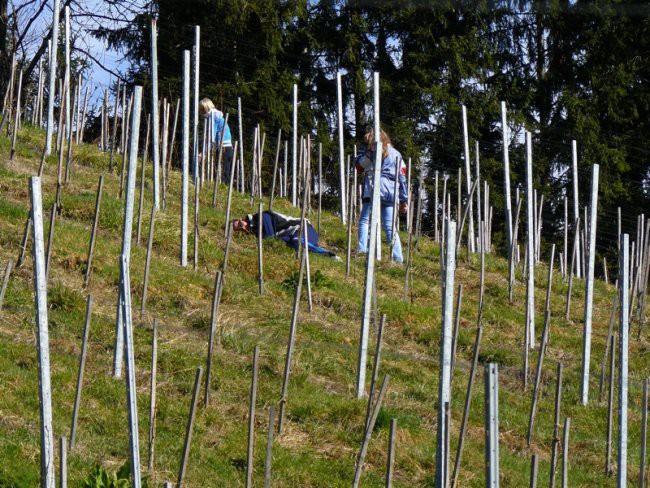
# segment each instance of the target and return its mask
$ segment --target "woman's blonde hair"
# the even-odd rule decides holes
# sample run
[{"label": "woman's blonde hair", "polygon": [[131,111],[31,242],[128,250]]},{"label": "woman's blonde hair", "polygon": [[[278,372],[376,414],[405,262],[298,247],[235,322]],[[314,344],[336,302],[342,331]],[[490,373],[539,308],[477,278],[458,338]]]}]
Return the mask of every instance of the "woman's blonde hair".
[{"label": "woman's blonde hair", "polygon": [[211,111],[216,109],[215,105],[214,104],[211,99],[206,97],[206,98],[201,99],[199,103],[200,113],[204,116]]},{"label": "woman's blonde hair", "polygon": [[[391,140],[387,133],[382,129],[380,129],[380,139],[382,143],[382,156],[383,158],[387,157],[388,153],[388,147],[391,143]],[[373,149],[376,143],[374,135],[374,130],[370,128],[364,137],[364,141],[368,147],[373,146]]]}]

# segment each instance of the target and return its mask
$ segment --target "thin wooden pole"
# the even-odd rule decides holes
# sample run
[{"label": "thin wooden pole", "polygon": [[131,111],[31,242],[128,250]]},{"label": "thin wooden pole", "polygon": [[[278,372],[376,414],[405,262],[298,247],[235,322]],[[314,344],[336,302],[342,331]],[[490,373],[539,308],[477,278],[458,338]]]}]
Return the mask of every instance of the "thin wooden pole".
[{"label": "thin wooden pole", "polygon": [[278,129],[278,133],[276,151],[274,162],[273,171],[271,191],[269,197],[269,210],[272,210],[273,201],[275,194],[276,183],[278,167],[281,146],[282,140],[281,138],[282,134],[282,128]]},{"label": "thin wooden pole", "polygon": [[146,306],[148,286],[152,251],[152,244],[154,235],[154,231],[156,212],[156,206],[152,203],[152,207],[150,219],[149,235],[148,238],[144,273],[142,293],[140,315],[143,320]]},{"label": "thin wooden pole", "polygon": [[520,215],[523,199],[517,198],[515,223],[513,231],[511,247],[509,251],[509,300],[510,304],[513,304],[514,298],[515,265],[516,256],[518,227],[519,227]]},{"label": "thin wooden pole", "polygon": [[9,259],[6,266],[3,279],[2,286],[0,290],[0,309],[1,311],[4,299],[13,267],[13,260]]},{"label": "thin wooden pole", "polygon": [[554,408],[554,426],[551,450],[550,469],[549,471],[550,475],[550,488],[555,488],[555,475],[557,468],[557,462],[560,439],[559,437],[560,421],[561,396],[562,390],[562,378],[563,366],[561,362],[557,364],[556,384]]},{"label": "thin wooden pole", "polygon": [[246,478],[246,488],[251,488],[252,484],[254,457],[254,440],[255,414],[258,378],[259,346],[257,344],[254,349],[253,356],[252,377],[251,382],[249,406],[248,438]]},{"label": "thin wooden pole", "polygon": [[297,166],[298,160],[297,161],[298,153],[298,110],[298,95],[297,84],[293,84],[293,89],[292,135],[292,206],[297,206],[297,174],[298,170]]},{"label": "thin wooden pole", "polygon": [[82,390],[85,365],[87,354],[87,350],[91,318],[91,313],[93,301],[93,297],[90,293],[87,297],[86,313],[83,334],[82,344],[76,387],[75,399],[74,404],[69,442],[70,451],[74,448],[76,437],[77,424]]},{"label": "thin wooden pole", "polygon": [[56,202],[54,202],[51,209],[49,230],[48,231],[48,237],[46,254],[45,261],[45,276],[46,282],[49,281],[49,273],[51,269],[51,260],[53,245],[53,241],[57,210]]},{"label": "thin wooden pole", "polygon": [[618,281],[616,281],[616,292],[614,296],[612,307],[610,314],[607,338],[605,342],[605,349],[601,363],[601,368],[599,382],[599,388],[598,401],[602,402],[602,395],[605,373],[606,375],[607,359],[612,350],[610,347],[610,341],[614,333],[613,329],[616,316],[616,312],[618,308],[619,293],[618,292]]},{"label": "thin wooden pole", "polygon": [[154,318],[152,332],[152,351],[151,362],[150,385],[149,419],[148,454],[148,469],[150,473],[153,473],[154,467],[154,452],[156,428],[157,380],[157,366],[158,344],[158,324],[157,319]]},{"label": "thin wooden pole", "polygon": [[217,331],[218,321],[218,317],[220,301],[223,284],[223,275],[222,271],[218,271],[216,275],[211,310],[211,322],[208,346],[208,350],[206,370],[206,380],[204,396],[204,408],[209,404],[211,385],[211,375],[214,350],[214,342]]},{"label": "thin wooden pole", "polygon": [[182,488],[188,461],[191,442],[196,412],[196,407],[198,399],[200,384],[201,384],[202,368],[198,367],[196,372],[190,409],[186,431],[185,439],[178,478],[177,485],[178,488]]},{"label": "thin wooden pole", "polygon": [[395,442],[397,422],[397,418],[392,418],[390,422],[389,440],[388,447],[386,478],[385,488],[392,488],[392,480],[394,467],[395,457]]},{"label": "thin wooden pole", "polygon": [[[347,209],[346,202],[346,189],[345,178],[346,180],[345,167],[344,140],[343,114],[344,110],[343,102],[341,73],[337,72],[336,78],[337,86],[337,117],[338,139],[339,161],[339,177],[340,189],[339,193],[340,203],[340,210],[341,220],[344,225],[347,221],[348,216],[346,214]],[[321,190],[319,185],[319,194]]]},{"label": "thin wooden pole", "polygon": [[386,321],[386,314],[382,314],[382,315],[377,332],[376,345],[369,393],[368,398],[366,416],[366,428],[369,425],[376,387],[378,377],[382,343],[384,330]]},{"label": "thin wooden pole", "polygon": [[511,258],[510,253],[513,249],[513,235],[514,235],[512,223],[511,198],[510,177],[509,154],[509,134],[507,123],[507,111],[505,101],[501,101],[501,120],[502,136],[504,179],[504,188],[506,221],[508,233],[508,241],[509,259]]},{"label": "thin wooden pole", "polygon": [[14,160],[15,153],[16,149],[17,135],[19,129],[19,125],[21,113],[21,97],[23,77],[23,70],[21,69],[19,74],[18,91],[17,90],[16,107],[15,120],[13,129],[11,149],[10,150],[10,160]]},{"label": "thin wooden pole", "polygon": [[[573,204],[573,219],[576,224],[576,228],[578,230],[577,223],[580,216],[579,211],[578,175],[577,148],[577,142],[572,139],[572,164]],[[575,269],[576,277],[581,278],[581,270],[580,247],[578,242],[576,249],[576,259],[575,263],[576,267]],[[575,272],[572,268],[571,273]]]},{"label": "thin wooden pole", "polygon": [[54,488],[55,484],[54,461],[54,444],[52,418],[50,370],[49,337],[48,328],[47,283],[45,275],[45,265],[43,235],[43,223],[41,181],[40,177],[32,176],[30,182],[31,217],[33,222],[33,266],[38,355],[39,385],[40,436],[41,452],[41,486],[47,488]]},{"label": "thin wooden pole", "polygon": [[89,245],[88,256],[86,266],[84,281],[84,287],[87,288],[89,284],[90,278],[92,271],[92,259],[95,245],[99,219],[99,215],[103,185],[104,180],[104,176],[100,175],[98,184],[97,193],[95,204],[95,209]]},{"label": "thin wooden pole", "polygon": [[141,231],[142,215],[144,204],[145,173],[149,143],[149,138],[151,130],[150,121],[151,117],[150,113],[147,117],[147,123],[145,143],[141,166],[140,187],[137,225],[136,234],[136,244],[139,245],[141,238]]},{"label": "thin wooden pole", "polygon": [[[575,222],[575,227],[573,247],[572,255],[571,260],[571,265],[569,271],[569,276],[566,299],[565,315],[565,319],[568,320],[570,319],[570,309],[571,305],[572,291],[574,268],[577,266],[579,267],[577,260],[579,247],[580,223],[580,217]],[[576,270],[576,277],[578,274]]]},{"label": "thin wooden pole", "polygon": [[612,473],[611,459],[612,443],[613,419],[614,397],[615,360],[615,338],[612,334],[610,338],[611,353],[609,366],[608,397],[607,422],[606,450],[605,469],[605,474],[610,477]]},{"label": "thin wooden pole", "polygon": [[267,433],[267,444],[266,448],[265,469],[265,488],[271,488],[272,455],[272,451],[274,432],[275,410],[275,405],[271,405],[269,408],[269,417]]},{"label": "thin wooden pole", "polygon": [[531,471],[529,487],[532,488],[536,488],[537,486],[538,470],[538,458],[537,454],[533,454],[531,458]]},{"label": "thin wooden pole", "polygon": [[60,467],[59,488],[67,488],[67,480],[68,476],[67,469],[67,458],[68,442],[65,436],[61,436],[59,444],[59,459]]},{"label": "thin wooden pole", "polygon": [[453,375],[456,361],[456,357],[457,343],[459,333],[460,325],[460,313],[462,304],[463,286],[462,284],[459,284],[457,288],[457,293],[455,311],[455,315],[453,331],[452,337],[451,352],[450,377],[453,381]]},{"label": "thin wooden pole", "polygon": [[23,236],[21,242],[19,254],[16,263],[16,268],[20,268],[24,262],[24,258],[26,251],[27,246],[32,225],[32,218],[30,213],[26,221],[24,229]]},{"label": "thin wooden pole", "polygon": [[[466,192],[469,196],[472,184],[470,166],[470,156],[468,132],[467,114],[466,105],[461,105],[462,113],[463,138],[464,146],[464,159]],[[475,252],[474,221],[472,200],[470,196],[467,203],[469,207],[468,242],[468,250],[471,254]],[[460,197],[460,191],[459,193],[459,199]]]},{"label": "thin wooden pole", "polygon": [[[120,97],[121,89],[121,85],[119,79],[116,90],[114,106],[113,115],[114,120],[113,125],[113,129],[111,137],[110,149],[109,156],[109,171],[112,172],[113,168],[113,160],[116,147],[115,146],[117,130],[118,130],[118,116],[117,118]],[[123,120],[123,127],[126,122],[126,120]]]},{"label": "thin wooden pole", "polygon": [[388,385],[390,379],[390,375],[385,375],[379,392],[377,400],[375,405],[367,428],[365,429],[364,436],[359,454],[357,458],[353,484],[353,488],[357,488],[359,485],[361,476],[370,438],[376,422]]}]

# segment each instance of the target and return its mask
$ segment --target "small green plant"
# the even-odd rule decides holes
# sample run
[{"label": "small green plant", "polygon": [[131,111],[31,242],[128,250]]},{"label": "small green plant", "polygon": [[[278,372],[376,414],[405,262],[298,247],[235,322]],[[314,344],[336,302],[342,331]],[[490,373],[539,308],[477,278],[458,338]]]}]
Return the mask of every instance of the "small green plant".
[{"label": "small green plant", "polygon": [[[327,288],[331,287],[332,283],[330,279],[325,276],[320,270],[316,270],[311,276],[310,282],[314,290],[318,289]],[[298,283],[299,271],[294,271],[291,275],[284,280],[281,284],[286,289],[291,291],[295,291]],[[303,286],[306,285],[306,275],[303,278]]]},{"label": "small green plant", "polygon": [[124,463],[117,472],[110,473],[104,468],[100,466],[95,467],[82,483],[82,487],[87,488],[127,488],[131,486],[130,477],[130,468],[129,463]]}]

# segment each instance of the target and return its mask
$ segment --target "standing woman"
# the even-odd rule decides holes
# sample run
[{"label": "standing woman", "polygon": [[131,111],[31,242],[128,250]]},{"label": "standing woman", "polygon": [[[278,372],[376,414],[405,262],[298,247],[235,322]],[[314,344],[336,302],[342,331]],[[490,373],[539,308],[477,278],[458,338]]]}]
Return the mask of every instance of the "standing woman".
[{"label": "standing woman", "polygon": [[[385,233],[388,244],[392,244],[393,234],[393,217],[395,198],[399,199],[399,210],[401,214],[407,213],[408,205],[407,198],[406,167],[401,155],[392,145],[389,136],[381,129],[380,136],[382,147],[382,161],[380,185],[381,223]],[[364,135],[365,149],[356,157],[356,170],[363,175],[362,205],[358,231],[358,253],[368,253],[368,230],[372,205],[374,165],[375,159],[375,139],[373,129]],[[403,263],[401,243],[398,235],[396,235],[392,253],[393,262]],[[400,178],[398,187],[399,195],[394,195],[396,178]],[[395,173],[399,163],[399,174]]]},{"label": "standing woman", "polygon": [[223,155],[222,160],[223,164],[221,181],[229,181],[230,174],[233,155],[233,151],[230,128],[226,123],[222,112],[216,109],[215,105],[210,98],[204,98],[199,102],[201,117],[206,118],[211,117],[213,129],[212,136],[212,143],[218,147],[221,141],[223,131]]}]

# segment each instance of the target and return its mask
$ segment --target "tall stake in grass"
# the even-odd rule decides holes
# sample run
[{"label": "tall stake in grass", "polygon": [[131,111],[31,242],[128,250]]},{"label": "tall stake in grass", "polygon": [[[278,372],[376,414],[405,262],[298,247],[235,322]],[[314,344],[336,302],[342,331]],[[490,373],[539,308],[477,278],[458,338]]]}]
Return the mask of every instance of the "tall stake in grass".
[{"label": "tall stake in grass", "polygon": [[49,281],[49,274],[51,267],[51,260],[53,245],[53,241],[57,210],[56,202],[54,202],[51,209],[49,230],[48,231],[48,237],[46,254],[45,261],[45,276],[46,282]]},{"label": "tall stake in grass", "polygon": [[87,350],[90,326],[93,298],[90,293],[87,298],[86,312],[83,333],[82,346],[81,351],[76,385],[76,389],[70,435],[70,449],[72,450],[75,444],[77,424],[82,390],[85,365],[87,354]]},{"label": "tall stake in grass", "polygon": [[[46,135],[45,148],[44,152],[45,156],[51,155],[52,137],[54,129],[54,112],[55,90],[57,71],[57,53],[59,29],[59,22],[60,0],[54,0],[52,13],[53,15],[51,37],[51,44],[52,48],[48,50],[49,55],[48,64],[50,69],[49,78],[47,116]],[[43,171],[39,171],[40,177]],[[52,483],[55,481],[52,478]]]},{"label": "tall stake in grass", "polygon": [[60,467],[59,488],[67,488],[67,451],[68,443],[65,436],[61,436],[59,444],[59,459]]},{"label": "tall stake in grass", "polygon": [[218,318],[219,309],[221,294],[223,283],[223,275],[222,271],[218,271],[215,280],[214,288],[211,311],[211,321],[209,338],[208,343],[208,350],[206,370],[206,380],[204,396],[204,407],[206,407],[209,403],[211,384],[211,374],[214,351],[214,346],[215,336],[217,332]]},{"label": "tall stake in grass", "polygon": [[485,453],[486,487],[494,488],[498,488],[500,480],[499,467],[499,417],[498,392],[499,388],[498,379],[498,363],[488,363],[485,367]]},{"label": "tall stake in grass", "polygon": [[259,293],[261,296],[264,292],[264,278],[263,273],[264,269],[263,262],[263,248],[262,244],[263,234],[263,204],[259,202],[258,213],[258,247],[258,277]]},{"label": "tall stake in grass", "polygon": [[564,422],[563,439],[562,462],[562,488],[568,488],[568,473],[569,467],[568,463],[569,447],[569,434],[571,421],[571,417],[566,417]]},{"label": "tall stake in grass", "polygon": [[375,404],[367,427],[364,432],[364,436],[359,454],[358,454],[353,483],[353,488],[357,488],[359,485],[362,472],[363,466],[369,443],[376,421],[378,415],[387,389],[390,378],[390,375],[385,375]]},{"label": "tall stake in grass", "polygon": [[284,415],[286,406],[290,371],[294,346],[299,309],[300,298],[306,261],[306,253],[303,253],[300,265],[298,279],[294,296],[292,312],[285,363],[283,379],[279,409],[278,428],[278,433],[281,434],[284,421]]},{"label": "tall stake in grass", "polygon": [[627,481],[627,473],[628,421],[627,417],[628,401],[628,362],[629,304],[629,234],[622,234],[619,269],[619,290],[620,294],[619,329],[619,400],[618,411],[619,415],[618,422],[619,433],[618,444],[618,469],[617,484],[619,488],[625,488]]},{"label": "tall stake in grass", "polygon": [[455,310],[455,315],[453,332],[452,336],[451,355],[450,378],[454,379],[453,378],[454,369],[456,360],[457,343],[460,326],[460,312],[462,304],[463,286],[462,284],[459,284],[457,288],[457,294]]},{"label": "tall stake in grass", "polygon": [[535,348],[535,326],[534,285],[534,266],[535,260],[534,237],[535,234],[534,227],[532,169],[532,151],[531,132],[526,132],[526,189],[527,211],[527,288],[526,313],[524,347],[524,358],[523,379],[524,389],[527,389],[529,366],[529,349]]},{"label": "tall stake in grass", "polygon": [[531,471],[529,487],[532,488],[536,488],[537,486],[538,470],[538,458],[537,454],[533,454],[531,458]]},{"label": "tall stake in grass", "polygon": [[247,452],[246,484],[246,488],[251,488],[252,484],[254,457],[254,438],[255,416],[256,398],[257,394],[258,372],[259,347],[257,344],[254,349],[253,358],[252,375],[250,392],[249,409],[248,435]]},{"label": "tall stake in grass", "polygon": [[95,204],[95,209],[89,245],[88,256],[86,266],[84,281],[84,287],[88,287],[92,270],[92,260],[95,244],[99,220],[99,215],[103,185],[104,180],[104,176],[100,175],[98,184],[97,193]]},{"label": "tall stake in grass", "polygon": [[272,455],[272,451],[274,431],[275,411],[275,405],[271,405],[269,408],[269,418],[267,434],[267,444],[266,448],[265,469],[265,488],[270,488],[271,486]]},{"label": "tall stake in grass", "polygon": [[3,279],[2,286],[0,290],[0,309],[1,311],[4,299],[13,267],[13,260],[9,259],[6,266]]},{"label": "tall stake in grass", "polygon": [[200,385],[201,384],[202,368],[198,367],[196,372],[190,409],[186,431],[185,439],[178,478],[177,485],[178,488],[182,488],[188,460],[195,417]]},{"label": "tall stake in grass", "polygon": [[189,164],[189,140],[190,128],[189,124],[190,110],[189,106],[190,100],[189,90],[190,86],[190,54],[188,50],[184,50],[183,55],[183,75],[182,108],[182,148],[181,152],[182,170],[181,198],[180,259],[180,267],[187,267],[188,221]]},{"label": "tall stake in grass", "polygon": [[151,361],[150,384],[149,422],[148,451],[148,469],[150,473],[153,473],[154,465],[154,451],[156,428],[155,422],[156,416],[157,377],[158,334],[158,324],[157,319],[154,319],[152,333],[152,352]]},{"label": "tall stake in grass", "polygon": [[16,149],[17,135],[19,129],[19,125],[21,112],[21,96],[23,77],[23,70],[21,70],[19,76],[18,89],[16,101],[16,109],[14,125],[13,130],[11,147],[10,152],[10,160],[14,160],[15,153]]},{"label": "tall stake in grass", "polygon": [[146,255],[144,274],[143,283],[141,305],[140,316],[141,314],[141,321],[144,317],[146,305],[151,260],[152,248],[152,244],[154,235],[154,231],[156,212],[156,206],[152,203],[149,232]]},{"label": "tall stake in grass", "polygon": [[639,488],[645,488],[645,472],[647,432],[648,397],[648,377],[643,380],[642,412],[641,431],[641,444],[639,470]]},{"label": "tall stake in grass", "polygon": [[153,186],[153,204],[157,211],[160,207],[160,194],[161,190],[160,179],[160,121],[158,91],[158,69],[157,46],[157,23],[156,19],[151,19],[150,39],[151,73],[151,91],[152,139]]},{"label": "tall stake in grass", "polygon": [[517,237],[520,217],[520,213],[523,199],[518,198],[517,201],[515,222],[512,237],[512,243],[509,252],[509,303],[513,305],[514,299],[514,292],[515,270],[515,256],[517,248]]},{"label": "tall stake in grass", "polygon": [[387,317],[386,314],[382,314],[377,333],[375,354],[374,359],[369,393],[367,406],[365,426],[368,428],[371,414],[378,375],[380,362],[383,333]]},{"label": "tall stake in grass", "polygon": [[393,472],[395,457],[395,438],[396,434],[397,418],[392,418],[390,422],[389,440],[388,449],[387,462],[386,479],[385,488],[392,488],[392,482]]},{"label": "tall stake in grass", "polygon": [[48,326],[47,285],[45,273],[45,265],[43,235],[43,224],[41,184],[40,177],[31,176],[30,182],[31,216],[33,223],[33,265],[35,305],[37,332],[39,387],[40,435],[41,455],[41,486],[47,488],[54,488],[55,484],[54,461],[54,447],[52,419],[50,369],[49,339]]},{"label": "tall stake in grass", "polygon": [[137,228],[136,233],[136,244],[139,245],[141,238],[141,233],[142,215],[144,204],[145,173],[149,143],[149,139],[151,130],[150,123],[151,115],[148,113],[147,119],[147,123],[145,143],[141,166],[140,187]]},{"label": "tall stake in grass", "polygon": [[615,292],[612,307],[610,314],[608,332],[605,344],[605,349],[601,363],[601,366],[599,382],[599,389],[598,398],[599,404],[602,400],[602,393],[607,364],[607,358],[612,350],[610,346],[610,340],[612,337],[614,332],[613,330],[616,314],[618,307],[619,294],[618,291],[618,279],[615,285]]},{"label": "tall stake in grass", "polygon": [[560,439],[559,437],[560,421],[561,396],[562,388],[562,375],[563,367],[562,363],[557,363],[557,375],[555,396],[554,409],[554,426],[551,450],[550,469],[550,488],[555,488],[555,475],[557,468],[557,464]]}]

